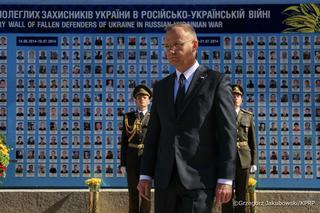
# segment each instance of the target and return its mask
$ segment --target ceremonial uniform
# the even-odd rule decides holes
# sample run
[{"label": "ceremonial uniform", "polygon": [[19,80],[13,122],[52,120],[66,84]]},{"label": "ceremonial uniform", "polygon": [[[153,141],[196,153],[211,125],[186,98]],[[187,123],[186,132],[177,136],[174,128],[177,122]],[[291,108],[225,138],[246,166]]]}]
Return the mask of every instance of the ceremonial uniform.
[{"label": "ceremonial uniform", "polygon": [[[142,111],[138,111],[126,113],[123,120],[124,128],[122,132],[121,151],[121,166],[126,168],[128,185],[129,195],[129,213],[150,213],[150,201],[144,200],[146,199],[141,199],[141,203],[139,206],[139,191],[137,190],[137,186],[139,181],[140,165],[141,158],[143,153],[144,145],[144,139],[147,131],[147,127],[149,120],[150,115],[147,111],[144,115]],[[138,92],[141,85],[135,88],[133,95],[135,97],[141,93]],[[145,92],[149,93],[149,97],[151,97],[151,92],[149,89]],[[147,88],[141,87],[145,90]]]},{"label": "ceremonial uniform", "polygon": [[[240,109],[237,113],[237,139],[236,143],[237,149],[236,170],[235,184],[235,201],[246,201],[246,194],[248,185],[249,171],[250,167],[256,164],[256,145],[255,129],[253,113],[244,109]],[[222,212],[233,212],[232,204],[232,200],[228,203],[223,205]],[[234,206],[234,212],[241,213],[245,213],[245,205],[240,205],[239,204]],[[243,96],[243,90],[236,89],[233,86],[233,93],[237,93]]]}]

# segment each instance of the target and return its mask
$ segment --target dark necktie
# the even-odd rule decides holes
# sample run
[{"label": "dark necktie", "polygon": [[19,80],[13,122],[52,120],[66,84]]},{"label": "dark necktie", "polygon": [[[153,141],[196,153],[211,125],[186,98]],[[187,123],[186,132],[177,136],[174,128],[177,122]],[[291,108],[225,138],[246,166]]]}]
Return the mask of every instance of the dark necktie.
[{"label": "dark necktie", "polygon": [[141,120],[142,120],[144,116],[143,112],[139,112],[139,116]]},{"label": "dark necktie", "polygon": [[175,110],[177,116],[179,111],[182,108],[184,99],[185,97],[185,81],[186,79],[184,75],[182,73],[179,78],[179,86],[178,91],[176,96],[175,105]]}]

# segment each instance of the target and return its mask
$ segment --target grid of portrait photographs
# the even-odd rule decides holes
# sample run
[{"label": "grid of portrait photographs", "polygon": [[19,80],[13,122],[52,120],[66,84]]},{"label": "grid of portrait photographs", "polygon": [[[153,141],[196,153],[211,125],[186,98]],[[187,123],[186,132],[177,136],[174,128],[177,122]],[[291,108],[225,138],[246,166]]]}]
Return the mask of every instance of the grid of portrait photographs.
[{"label": "grid of portrait photographs", "polygon": [[169,66],[166,59],[161,56],[161,47],[158,43],[160,37],[134,36],[114,36],[86,36],[64,36],[58,37],[59,42],[57,47],[31,47],[26,48],[17,46],[16,53],[16,109],[15,136],[16,140],[15,149],[16,166],[15,177],[97,177],[110,178],[125,177],[120,168],[120,155],[121,133],[123,126],[123,113],[136,110],[132,92],[135,86],[139,84],[144,84],[151,87],[155,82],[169,74]]},{"label": "grid of portrait photographs", "polygon": [[[254,113],[255,118],[258,153],[257,152],[258,168],[258,179],[290,179],[311,179],[320,178],[320,138],[319,134],[320,128],[320,55],[320,36],[279,34],[277,35],[238,35],[221,37],[223,49],[214,50],[212,54],[213,69],[218,70],[231,76],[232,82],[240,85],[244,88],[243,107]],[[201,54],[202,59],[211,53],[204,49]]]},{"label": "grid of portrait photographs", "polygon": [[7,37],[5,36],[0,36],[0,134],[4,134],[5,136],[7,129],[7,84],[8,80],[7,71],[8,64],[7,55]]},{"label": "grid of portrait photographs", "polygon": [[[118,178],[123,177],[119,165],[121,134],[123,127],[123,113],[136,110],[132,90],[138,84],[145,84],[152,88],[155,83],[175,70],[167,61],[163,46],[164,35],[141,34],[119,35],[62,35],[58,37],[58,46],[16,47],[15,97],[16,101],[15,124],[15,177],[89,177]],[[233,82],[242,86],[245,90],[243,107],[253,112],[255,116],[257,142],[258,178],[265,179],[273,178],[284,179],[296,178],[311,179],[320,178],[320,137],[320,36],[284,34],[266,35],[217,35],[221,39],[220,46],[200,46],[197,57],[200,63],[220,72],[228,74]],[[0,45],[1,87],[1,98],[6,99],[6,58],[6,45]],[[6,123],[6,101],[1,101],[1,123]]]}]

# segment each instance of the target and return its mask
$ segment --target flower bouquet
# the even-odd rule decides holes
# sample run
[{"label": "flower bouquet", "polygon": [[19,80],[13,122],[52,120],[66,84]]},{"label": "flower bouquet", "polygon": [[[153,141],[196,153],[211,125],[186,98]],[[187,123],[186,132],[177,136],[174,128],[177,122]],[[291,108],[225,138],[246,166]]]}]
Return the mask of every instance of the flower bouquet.
[{"label": "flower bouquet", "polygon": [[246,193],[247,199],[246,199],[250,204],[251,205],[247,205],[247,207],[246,212],[251,213],[255,213],[255,209],[256,195],[255,189],[257,181],[255,178],[251,177],[249,177],[248,182],[248,186],[247,195]]},{"label": "flower bouquet", "polygon": [[9,158],[10,160],[9,153],[9,147],[6,146],[6,141],[4,136],[2,135],[0,135],[0,178],[4,178],[6,175],[7,167],[9,164]]},{"label": "flower bouquet", "polygon": [[90,178],[85,181],[85,184],[89,186],[89,206],[88,213],[97,213],[100,211],[99,206],[99,190],[101,186],[102,180],[99,178]]},{"label": "flower bouquet", "polygon": [[89,186],[90,192],[99,192],[99,191],[102,181],[100,178],[89,178],[91,179],[87,179],[85,182],[85,184]]}]

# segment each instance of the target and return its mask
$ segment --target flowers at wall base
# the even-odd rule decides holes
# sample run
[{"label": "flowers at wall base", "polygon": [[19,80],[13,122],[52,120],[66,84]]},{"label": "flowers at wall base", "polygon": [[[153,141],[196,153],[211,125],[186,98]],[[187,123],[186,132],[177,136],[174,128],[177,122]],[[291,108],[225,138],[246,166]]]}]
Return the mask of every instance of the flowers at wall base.
[{"label": "flowers at wall base", "polygon": [[248,207],[246,207],[246,212],[253,213],[255,213],[255,209],[256,195],[255,189],[257,182],[257,180],[255,178],[251,177],[249,177],[248,181],[248,185],[247,198],[246,200],[251,204],[246,206]]},{"label": "flowers at wall base", "polygon": [[9,147],[6,146],[6,141],[4,136],[2,135],[0,135],[0,178],[6,176],[7,166],[8,168],[10,158],[9,155]]},{"label": "flowers at wall base", "polygon": [[91,179],[87,179],[85,182],[86,185],[88,185],[91,192],[98,192],[101,186],[102,181],[101,178],[89,178]]},{"label": "flowers at wall base", "polygon": [[257,182],[255,178],[251,177],[248,179],[248,184],[249,190],[251,187],[251,190],[254,190]]},{"label": "flowers at wall base", "polygon": [[90,190],[89,194],[88,207],[88,213],[100,213],[99,196],[99,190],[101,186],[102,180],[101,178],[90,178],[85,181],[85,184],[89,186],[89,190]]}]

